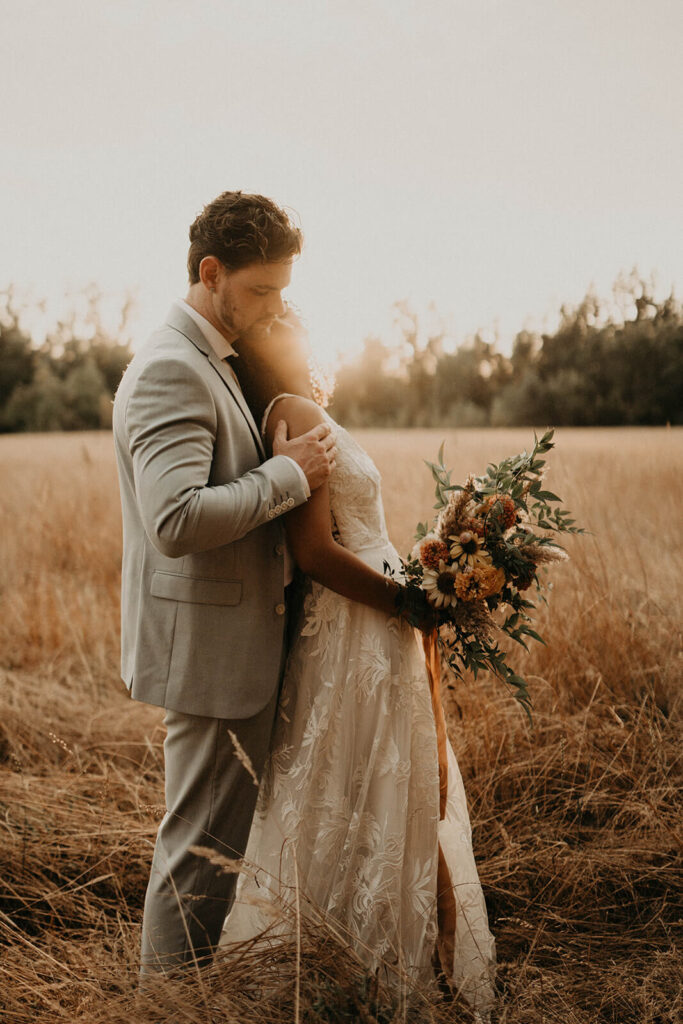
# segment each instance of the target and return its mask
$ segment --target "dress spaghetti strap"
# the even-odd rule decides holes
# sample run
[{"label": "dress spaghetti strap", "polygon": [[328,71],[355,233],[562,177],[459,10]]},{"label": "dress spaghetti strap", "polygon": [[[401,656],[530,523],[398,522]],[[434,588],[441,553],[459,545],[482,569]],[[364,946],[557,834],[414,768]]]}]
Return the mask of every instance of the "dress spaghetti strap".
[{"label": "dress spaghetti strap", "polygon": [[270,414],[275,404],[283,398],[292,397],[299,397],[289,393],[283,393],[274,397],[268,404],[263,414],[261,424],[261,438],[265,440],[267,424]]}]

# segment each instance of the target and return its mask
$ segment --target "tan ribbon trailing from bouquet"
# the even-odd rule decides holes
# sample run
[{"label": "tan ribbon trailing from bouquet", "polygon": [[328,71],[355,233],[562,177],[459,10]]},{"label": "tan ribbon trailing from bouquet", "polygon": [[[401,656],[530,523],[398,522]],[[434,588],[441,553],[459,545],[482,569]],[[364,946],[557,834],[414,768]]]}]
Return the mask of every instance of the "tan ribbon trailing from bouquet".
[{"label": "tan ribbon trailing from bouquet", "polygon": [[[435,630],[428,634],[423,634],[422,639],[436,729],[439,773],[440,809],[440,821],[445,817],[448,790],[447,736],[445,718],[440,695],[441,671],[441,661],[438,644],[438,631]],[[437,945],[442,968],[447,979],[452,977],[455,942],[456,907],[451,876],[440,844],[439,846],[437,880],[437,915],[439,934]]]}]

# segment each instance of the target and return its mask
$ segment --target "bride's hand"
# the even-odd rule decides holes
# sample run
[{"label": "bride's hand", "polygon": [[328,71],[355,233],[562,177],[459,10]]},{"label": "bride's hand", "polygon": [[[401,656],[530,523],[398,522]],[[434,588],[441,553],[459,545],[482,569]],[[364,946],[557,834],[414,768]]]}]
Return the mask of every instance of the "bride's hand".
[{"label": "bride's hand", "polygon": [[295,460],[305,473],[311,492],[326,482],[335,466],[336,449],[334,436],[329,425],[325,423],[321,423],[305,433],[290,440],[287,439],[288,430],[286,421],[280,420],[276,427],[272,447],[273,455],[286,455]]},{"label": "bride's hand", "polygon": [[429,602],[423,590],[417,591],[398,585],[395,603],[398,614],[414,627],[426,634],[430,633],[437,628],[438,622],[437,614],[434,608]]}]

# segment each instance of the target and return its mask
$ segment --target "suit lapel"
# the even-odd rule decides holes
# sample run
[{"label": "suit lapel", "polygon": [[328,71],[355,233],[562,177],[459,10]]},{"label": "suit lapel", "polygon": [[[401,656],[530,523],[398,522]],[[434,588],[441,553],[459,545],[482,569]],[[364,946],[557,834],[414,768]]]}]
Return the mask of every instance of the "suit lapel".
[{"label": "suit lapel", "polygon": [[167,323],[181,333],[199,349],[207,358],[213,368],[223,380],[233,398],[243,415],[252,434],[261,458],[265,459],[265,452],[258,428],[254,420],[240,387],[234,378],[228,366],[218,357],[199,327],[180,307],[174,304],[167,317]]}]

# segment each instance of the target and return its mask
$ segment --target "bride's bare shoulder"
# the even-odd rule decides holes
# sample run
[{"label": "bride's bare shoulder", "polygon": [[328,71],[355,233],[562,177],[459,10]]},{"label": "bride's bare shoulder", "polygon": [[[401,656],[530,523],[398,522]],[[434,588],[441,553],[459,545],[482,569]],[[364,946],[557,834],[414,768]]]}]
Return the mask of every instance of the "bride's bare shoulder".
[{"label": "bride's bare shoulder", "polygon": [[308,431],[321,423],[327,422],[324,414],[320,406],[312,400],[302,396],[286,395],[279,398],[269,413],[266,431],[268,441],[272,443],[272,439],[278,423],[283,420],[288,424],[288,435],[290,439]]}]

